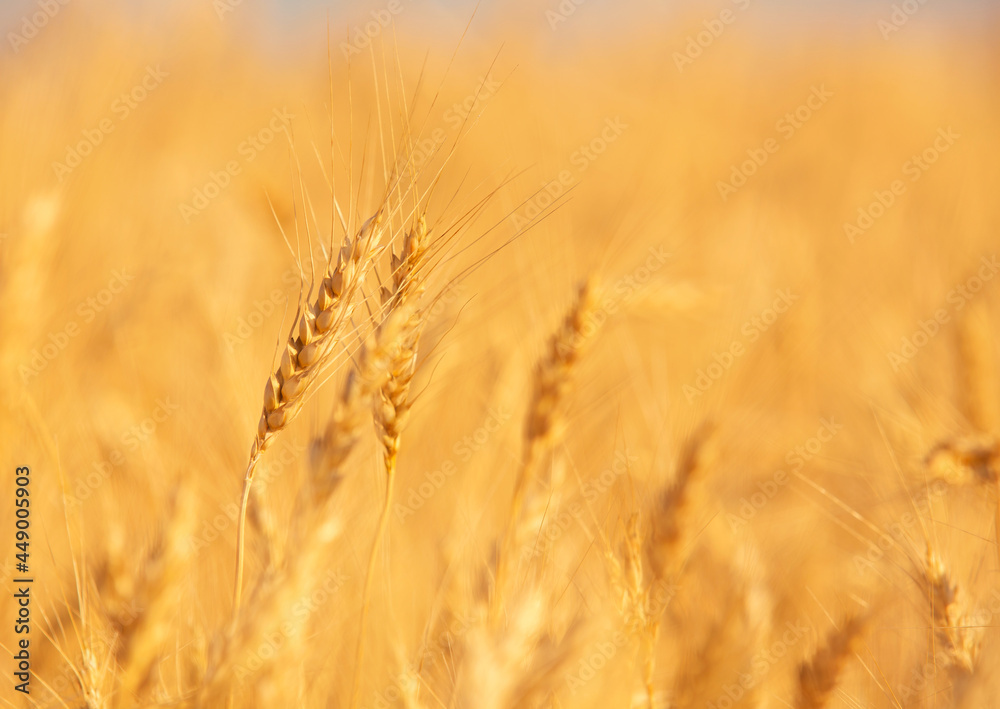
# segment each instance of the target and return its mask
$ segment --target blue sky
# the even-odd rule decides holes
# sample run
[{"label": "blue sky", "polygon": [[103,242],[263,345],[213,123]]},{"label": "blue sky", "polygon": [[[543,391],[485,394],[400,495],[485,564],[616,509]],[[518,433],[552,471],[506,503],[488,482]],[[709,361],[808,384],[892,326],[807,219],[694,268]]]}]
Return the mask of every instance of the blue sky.
[{"label": "blue sky", "polygon": [[[580,4],[573,14],[574,31],[562,33],[598,37],[629,36],[635,26],[654,26],[683,17],[687,23],[703,14],[706,20],[737,4],[751,4],[752,25],[765,32],[836,32],[863,37],[871,34],[878,19],[888,17],[894,7],[905,0],[576,0]],[[232,16],[253,17],[265,43],[312,41],[313,35],[324,34],[328,12],[335,32],[368,21],[372,8],[385,9],[391,0],[188,0],[209,9],[215,1],[238,4]],[[421,31],[437,29],[453,37],[455,28],[463,28],[478,2],[480,6],[477,24],[482,28],[504,17],[506,27],[548,28],[545,12],[571,0],[398,0],[411,23],[421,25]],[[987,28],[1000,19],[1000,3],[995,0],[906,0],[923,3],[913,22],[932,32],[960,29],[966,27],[982,29],[984,16],[992,18]],[[95,4],[95,0],[0,0],[0,28],[5,36],[19,27],[23,18],[39,11],[39,4]],[[109,4],[155,12],[177,7],[182,0],[107,0]],[[551,33],[551,40],[559,42],[558,33]]]}]

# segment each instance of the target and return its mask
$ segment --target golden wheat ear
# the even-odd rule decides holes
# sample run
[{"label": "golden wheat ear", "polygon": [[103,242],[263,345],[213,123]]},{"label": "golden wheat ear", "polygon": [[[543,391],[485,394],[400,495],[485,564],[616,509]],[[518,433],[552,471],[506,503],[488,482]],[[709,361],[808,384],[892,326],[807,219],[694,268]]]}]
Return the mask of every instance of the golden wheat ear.
[{"label": "golden wheat ear", "polygon": [[625,603],[632,630],[640,634],[644,656],[643,675],[648,707],[655,706],[654,674],[656,669],[656,652],[662,614],[673,596],[680,572],[685,563],[684,542],[689,539],[691,510],[700,502],[698,487],[714,459],[714,442],[715,424],[704,421],[684,442],[678,460],[674,481],[656,498],[654,503],[646,512],[647,521],[644,526],[641,518],[635,515],[630,519],[622,551],[627,575],[624,579]]},{"label": "golden wheat ear", "polygon": [[295,320],[278,367],[269,377],[265,386],[263,408],[250,456],[252,462],[267,448],[274,436],[288,425],[298,412],[303,398],[322,370],[350,319],[355,306],[354,296],[372,265],[374,256],[383,234],[383,213],[381,209],[363,225],[355,239],[346,238],[335,263],[331,263],[327,274],[321,282],[314,302],[300,312]]},{"label": "golden wheat ear", "polygon": [[565,401],[572,382],[572,374],[583,352],[597,330],[593,316],[597,302],[595,282],[591,279],[580,286],[575,300],[556,332],[550,337],[546,351],[535,367],[531,396],[525,422],[523,448],[523,460],[516,479],[505,534],[497,551],[492,610],[495,618],[502,607],[511,556],[515,553],[516,540],[530,537],[523,528],[526,518],[531,522],[535,518],[524,514],[524,507],[542,459],[560,434],[563,421]]},{"label": "golden wheat ear", "polygon": [[714,460],[715,425],[711,422],[704,422],[685,440],[679,455],[675,477],[671,485],[661,492],[649,512],[650,533],[646,540],[644,551],[655,580],[665,580],[683,564],[682,550],[688,536],[690,515],[699,502],[699,485]]},{"label": "golden wheat ear", "polygon": [[921,587],[930,608],[937,648],[954,682],[969,677],[976,669],[982,633],[982,629],[972,626],[965,596],[957,582],[953,578],[940,555],[929,543],[920,579]]},{"label": "golden wheat ear", "polygon": [[387,475],[391,477],[395,470],[403,426],[410,407],[410,387],[416,369],[418,345],[425,320],[425,314],[416,309],[416,304],[424,290],[424,260],[427,250],[428,231],[426,219],[422,214],[405,238],[402,251],[392,255],[392,272],[391,289],[383,286],[382,293],[383,306],[393,313],[405,307],[411,308],[410,314],[403,326],[399,344],[392,357],[388,379],[381,388],[379,400],[375,408],[375,419],[383,449]]},{"label": "golden wheat ear", "polygon": [[809,660],[803,662],[799,667],[797,682],[798,691],[795,709],[823,709],[829,701],[840,679],[844,666],[852,653],[866,625],[866,619],[856,616],[848,619],[840,628],[836,628],[828,634],[823,644],[814,653]]}]

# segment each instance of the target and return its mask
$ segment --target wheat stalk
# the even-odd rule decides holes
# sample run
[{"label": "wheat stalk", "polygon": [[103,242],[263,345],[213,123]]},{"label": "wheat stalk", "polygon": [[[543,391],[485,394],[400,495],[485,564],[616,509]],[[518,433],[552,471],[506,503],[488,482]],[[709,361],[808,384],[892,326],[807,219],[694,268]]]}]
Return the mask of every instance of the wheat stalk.
[{"label": "wheat stalk", "polygon": [[305,395],[323,369],[353,311],[355,294],[372,264],[374,253],[383,233],[383,213],[381,209],[365,222],[354,239],[346,238],[335,263],[331,262],[313,303],[297,313],[278,367],[269,377],[265,386],[263,408],[251,450],[245,475],[237,535],[237,556],[233,599],[234,616],[238,613],[241,599],[244,559],[246,514],[254,472],[261,455],[276,435],[288,425],[298,412]]},{"label": "wheat stalk", "polygon": [[[391,477],[395,469],[402,429],[410,406],[409,393],[416,366],[418,344],[424,321],[422,314],[414,309],[405,325],[398,348],[394,353],[388,379],[380,390],[380,400],[375,409],[375,419],[384,451],[385,464],[387,476]],[[425,217],[421,216],[417,221],[417,225],[407,234],[402,253],[392,255],[392,290],[382,287],[382,305],[392,312],[409,305],[422,294],[424,288],[422,267],[427,245],[427,226]]]},{"label": "wheat stalk", "polygon": [[413,305],[423,290],[422,268],[428,234],[426,219],[422,214],[404,240],[402,252],[391,256],[392,274],[392,289],[382,287],[383,307],[387,308],[391,317],[399,318],[400,330],[389,358],[388,374],[378,391],[373,415],[383,449],[386,478],[386,491],[368,561],[362,596],[362,610],[359,623],[351,706],[356,707],[360,694],[360,674],[363,666],[366,632],[366,622],[369,610],[371,587],[378,551],[387,528],[395,484],[397,459],[402,429],[410,405],[409,396],[410,386],[415,372],[418,344],[424,321],[423,316]]}]

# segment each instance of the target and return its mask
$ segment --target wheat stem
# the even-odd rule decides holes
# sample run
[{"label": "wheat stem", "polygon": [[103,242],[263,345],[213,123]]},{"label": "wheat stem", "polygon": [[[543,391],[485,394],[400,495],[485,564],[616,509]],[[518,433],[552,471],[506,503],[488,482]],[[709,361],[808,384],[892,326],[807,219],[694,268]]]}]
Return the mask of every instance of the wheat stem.
[{"label": "wheat stem", "polygon": [[383,209],[379,209],[361,228],[354,239],[347,238],[335,260],[332,255],[324,278],[320,284],[314,302],[298,311],[278,367],[269,375],[264,392],[262,413],[252,445],[244,483],[237,537],[237,555],[233,599],[233,616],[237,615],[240,607],[245,559],[245,521],[254,471],[261,454],[297,414],[307,393],[324,370],[337,342],[342,335],[354,307],[354,296],[372,265],[374,253],[383,233]]},{"label": "wheat stem", "polygon": [[365,630],[370,604],[371,586],[376,564],[378,550],[387,529],[394,487],[395,475],[395,458],[386,461],[386,476],[387,484],[384,502],[368,561],[362,596],[363,600],[359,624],[359,633],[356,648],[356,661],[353,682],[352,697],[350,707],[354,709],[357,705],[360,695],[360,676],[363,664],[366,640]]},{"label": "wheat stem", "polygon": [[254,456],[249,463],[244,479],[237,529],[237,552],[236,571],[234,583],[233,617],[237,616],[241,603],[245,548],[246,520],[254,471],[256,465],[259,460],[259,456]]}]

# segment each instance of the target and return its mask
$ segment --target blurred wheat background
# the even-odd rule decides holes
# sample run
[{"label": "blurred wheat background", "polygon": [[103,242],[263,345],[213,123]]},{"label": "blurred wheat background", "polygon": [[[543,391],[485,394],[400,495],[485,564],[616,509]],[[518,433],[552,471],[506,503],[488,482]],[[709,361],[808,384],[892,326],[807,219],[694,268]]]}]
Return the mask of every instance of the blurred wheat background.
[{"label": "blurred wheat background", "polygon": [[[740,0],[705,3],[360,3],[351,7],[222,0],[177,3],[69,2],[5,3],[0,86],[0,379],[5,593],[0,601],[4,706],[463,707],[997,707],[1000,485],[1000,263],[1000,80],[996,9],[984,3],[786,3]],[[247,527],[243,602],[234,616],[233,590],[241,491],[269,374],[277,368],[306,289],[366,219],[383,210],[384,245],[399,254],[425,214],[429,260],[420,273],[420,340],[384,535],[377,534],[386,492],[386,459],[365,398],[362,421],[344,418],[345,398],[376,359],[396,262],[381,250],[357,289],[346,332],[296,417],[276,433],[257,465]],[[31,466],[32,694],[14,692],[14,469]],[[330,501],[318,504],[315,460],[325,432],[354,425]]]}]

